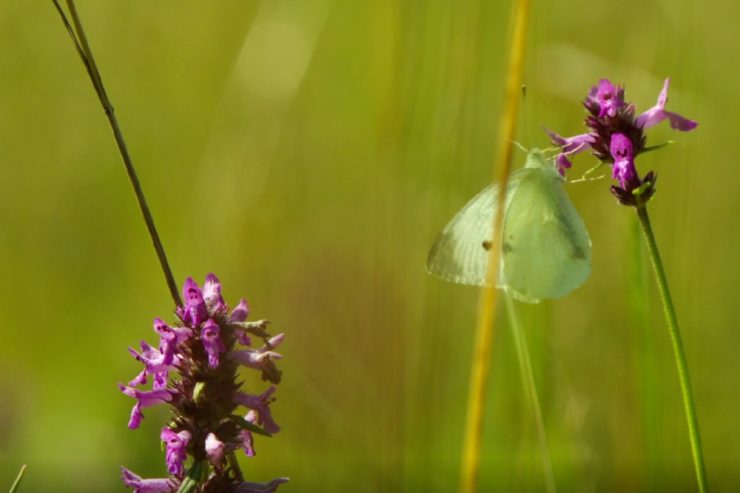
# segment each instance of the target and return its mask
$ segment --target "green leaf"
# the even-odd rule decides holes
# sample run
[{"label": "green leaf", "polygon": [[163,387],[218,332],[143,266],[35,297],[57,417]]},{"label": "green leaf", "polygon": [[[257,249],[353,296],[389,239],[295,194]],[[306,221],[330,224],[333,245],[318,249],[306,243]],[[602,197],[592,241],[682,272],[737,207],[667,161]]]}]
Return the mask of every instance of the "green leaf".
[{"label": "green leaf", "polygon": [[231,418],[232,422],[239,427],[243,428],[260,435],[271,437],[272,435],[259,426],[252,423],[240,416],[232,415]]},{"label": "green leaf", "polygon": [[206,461],[203,460],[195,462],[189,470],[187,475],[181,484],[180,488],[178,489],[178,493],[193,493],[196,489],[196,487],[206,479],[209,469]]},{"label": "green leaf", "polygon": [[652,146],[649,146],[642,149],[641,153],[644,153],[654,151],[660,149],[669,145],[675,143],[675,141],[670,140],[666,142],[665,143]]}]

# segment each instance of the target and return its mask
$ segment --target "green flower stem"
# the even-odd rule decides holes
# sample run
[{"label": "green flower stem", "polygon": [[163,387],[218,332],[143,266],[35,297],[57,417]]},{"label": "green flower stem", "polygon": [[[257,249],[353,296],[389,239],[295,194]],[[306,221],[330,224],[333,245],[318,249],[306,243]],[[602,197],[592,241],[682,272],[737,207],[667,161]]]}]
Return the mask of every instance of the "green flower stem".
[{"label": "green flower stem", "polygon": [[642,230],[647,244],[649,256],[655,273],[674,352],[680,384],[684,409],[686,416],[693,459],[697,481],[700,493],[708,493],[707,479],[695,405],[689,374],[687,362],[679,329],[675,310],[670,293],[664,269],[645,205],[637,208],[637,212]]},{"label": "green flower stem", "polygon": [[506,302],[507,312],[514,341],[525,395],[534,420],[540,446],[545,477],[545,485],[547,493],[553,493],[557,491],[551,455],[535,381],[529,349],[525,333],[520,321],[513,299],[507,292],[504,296]]}]

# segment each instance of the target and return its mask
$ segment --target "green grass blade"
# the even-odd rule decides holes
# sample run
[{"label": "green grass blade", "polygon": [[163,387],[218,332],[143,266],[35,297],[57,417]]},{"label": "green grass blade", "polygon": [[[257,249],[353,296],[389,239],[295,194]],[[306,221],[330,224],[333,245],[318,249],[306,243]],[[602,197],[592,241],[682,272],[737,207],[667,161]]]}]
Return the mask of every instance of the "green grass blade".
[{"label": "green grass blade", "polygon": [[20,470],[16,478],[9,491],[9,493],[15,493],[17,490],[20,484],[25,472],[27,465],[23,464],[25,465],[22,465]]}]

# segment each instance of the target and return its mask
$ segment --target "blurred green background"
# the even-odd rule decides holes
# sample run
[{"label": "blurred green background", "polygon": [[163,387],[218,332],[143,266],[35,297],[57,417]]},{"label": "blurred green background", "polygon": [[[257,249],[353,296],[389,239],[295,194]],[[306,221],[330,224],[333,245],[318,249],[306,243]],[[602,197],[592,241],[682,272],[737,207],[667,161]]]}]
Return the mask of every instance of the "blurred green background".
[{"label": "blurred green background", "polygon": [[[249,479],[291,476],[283,492],[450,492],[457,484],[477,291],[434,279],[423,269],[428,248],[453,213],[490,180],[503,89],[510,4],[488,0],[420,1],[100,1],[79,0],[80,12],[179,282],[216,272],[232,305],[245,296],[255,318],[269,318],[286,336],[283,380],[273,410],[284,430],[272,439],[257,438],[257,457],[241,461]],[[30,464],[21,492],[125,491],[118,478],[122,463],[144,477],[166,472],[157,434],[167,415],[149,408],[141,430],[125,428],[132,402],[115,388],[140,369],[125,348],[153,338],[152,318],[172,318],[172,304],[101,108],[51,2],[0,1],[0,164],[0,272],[3,282],[0,310],[0,489],[10,484],[21,463]],[[736,28],[740,4],[727,0],[701,6],[690,0],[579,2],[534,2],[525,75],[527,89],[518,138],[525,146],[547,146],[543,125],[567,135],[582,132],[582,97],[601,76],[623,83],[639,111],[653,105],[666,75],[672,77],[669,108],[701,122],[695,133],[677,134],[664,125],[649,132],[649,144],[675,138],[676,144],[637,160],[642,173],[654,168],[661,178],[651,212],[678,310],[695,389],[712,491],[737,491],[740,484],[740,332],[736,331],[740,194],[735,145],[740,128],[740,47]],[[651,278],[646,275],[632,211],[615,204],[606,179],[567,186],[593,240],[593,275],[583,287],[562,300],[523,308],[560,491],[695,491],[692,465],[669,340]],[[497,327],[485,431],[481,492],[542,491],[543,477],[531,418],[524,403],[511,335],[503,323]],[[580,156],[571,176],[577,177],[594,163]]]}]

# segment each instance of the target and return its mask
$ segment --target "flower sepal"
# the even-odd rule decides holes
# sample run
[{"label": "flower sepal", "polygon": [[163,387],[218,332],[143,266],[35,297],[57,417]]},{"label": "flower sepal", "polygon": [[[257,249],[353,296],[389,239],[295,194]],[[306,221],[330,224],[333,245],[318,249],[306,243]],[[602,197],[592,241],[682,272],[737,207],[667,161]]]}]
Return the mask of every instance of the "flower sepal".
[{"label": "flower sepal", "polygon": [[653,196],[656,190],[657,175],[654,171],[650,171],[646,175],[640,182],[639,186],[631,191],[629,191],[617,186],[611,186],[610,190],[612,193],[622,205],[631,206],[638,208],[643,207]]},{"label": "flower sepal", "polygon": [[645,153],[653,151],[659,150],[667,146],[675,143],[675,141],[671,140],[669,140],[665,142],[664,143],[650,146],[647,146],[642,149],[641,153]]}]

